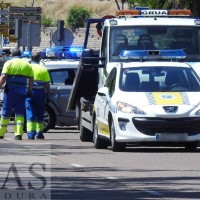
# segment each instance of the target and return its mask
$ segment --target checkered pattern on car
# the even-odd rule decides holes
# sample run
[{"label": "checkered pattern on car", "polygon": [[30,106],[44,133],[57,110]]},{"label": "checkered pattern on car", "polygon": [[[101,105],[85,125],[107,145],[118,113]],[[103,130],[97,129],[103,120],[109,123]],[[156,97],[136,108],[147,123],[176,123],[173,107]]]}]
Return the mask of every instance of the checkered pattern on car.
[{"label": "checkered pattern on car", "polygon": [[109,103],[109,108],[111,112],[116,113],[118,112],[117,106],[115,105],[111,105],[113,104]]},{"label": "checkered pattern on car", "polygon": [[190,104],[189,99],[186,93],[184,92],[179,93],[181,94],[182,100],[184,105],[189,105]]},{"label": "checkered pattern on car", "polygon": [[156,103],[154,98],[151,92],[147,92],[144,94],[146,94],[148,101],[150,105],[155,105]]}]

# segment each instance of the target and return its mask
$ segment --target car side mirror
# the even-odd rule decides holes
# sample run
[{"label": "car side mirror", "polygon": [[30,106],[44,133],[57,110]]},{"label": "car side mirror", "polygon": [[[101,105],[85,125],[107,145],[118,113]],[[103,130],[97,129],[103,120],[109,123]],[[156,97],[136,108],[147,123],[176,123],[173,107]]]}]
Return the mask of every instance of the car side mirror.
[{"label": "car side mirror", "polygon": [[109,92],[108,87],[103,87],[99,89],[97,93],[99,94],[97,95],[104,96],[108,96]]}]

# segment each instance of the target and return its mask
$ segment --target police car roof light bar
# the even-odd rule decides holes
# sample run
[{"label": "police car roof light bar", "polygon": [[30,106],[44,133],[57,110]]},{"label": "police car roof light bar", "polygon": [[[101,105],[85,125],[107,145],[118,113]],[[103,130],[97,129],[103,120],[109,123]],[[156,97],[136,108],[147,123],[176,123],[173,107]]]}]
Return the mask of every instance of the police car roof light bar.
[{"label": "police car roof light bar", "polygon": [[186,58],[186,56],[185,52],[181,49],[176,49],[178,50],[131,50],[129,51],[125,50],[120,53],[120,58],[126,60],[130,59],[137,60],[182,60]]},{"label": "police car roof light bar", "polygon": [[41,59],[48,59],[46,58],[53,59],[79,59],[82,54],[83,48],[84,47],[78,46],[54,46],[54,47],[42,49],[44,50],[40,52],[40,55]]}]

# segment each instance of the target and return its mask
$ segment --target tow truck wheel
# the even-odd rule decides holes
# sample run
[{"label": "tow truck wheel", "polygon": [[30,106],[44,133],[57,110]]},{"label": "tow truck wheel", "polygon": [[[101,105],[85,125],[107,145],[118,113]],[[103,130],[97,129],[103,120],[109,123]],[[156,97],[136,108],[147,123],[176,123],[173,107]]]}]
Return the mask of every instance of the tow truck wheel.
[{"label": "tow truck wheel", "polygon": [[112,121],[110,129],[111,137],[111,147],[113,152],[117,152],[122,151],[124,150],[126,146],[125,143],[120,143],[116,141],[116,135],[115,131],[114,122]]},{"label": "tow truck wheel", "polygon": [[80,111],[79,125],[80,129],[80,140],[84,142],[86,142],[90,141],[91,143],[92,139],[92,133],[89,129],[85,128],[82,124],[82,120],[81,113]]},{"label": "tow truck wheel", "polygon": [[108,147],[108,142],[104,139],[100,138],[98,132],[98,126],[95,118],[94,120],[94,126],[93,137],[94,147],[97,149],[104,149]]},{"label": "tow truck wheel", "polygon": [[196,150],[198,146],[198,142],[189,142],[185,144],[185,150],[191,152],[191,151],[195,151]]}]

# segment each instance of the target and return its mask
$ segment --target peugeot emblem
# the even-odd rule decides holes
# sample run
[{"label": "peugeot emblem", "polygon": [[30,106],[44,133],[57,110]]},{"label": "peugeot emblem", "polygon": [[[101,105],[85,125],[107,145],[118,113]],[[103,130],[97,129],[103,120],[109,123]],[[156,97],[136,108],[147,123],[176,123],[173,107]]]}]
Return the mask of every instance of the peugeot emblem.
[{"label": "peugeot emblem", "polygon": [[173,113],[177,112],[178,108],[177,106],[165,106],[163,107],[166,113]]}]

